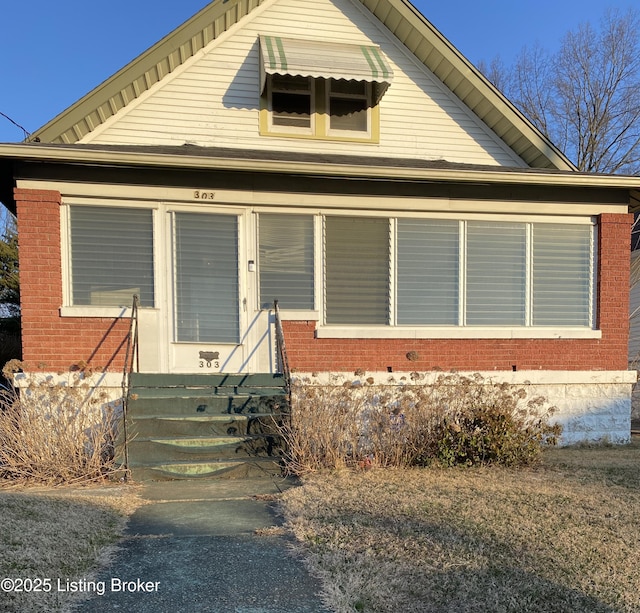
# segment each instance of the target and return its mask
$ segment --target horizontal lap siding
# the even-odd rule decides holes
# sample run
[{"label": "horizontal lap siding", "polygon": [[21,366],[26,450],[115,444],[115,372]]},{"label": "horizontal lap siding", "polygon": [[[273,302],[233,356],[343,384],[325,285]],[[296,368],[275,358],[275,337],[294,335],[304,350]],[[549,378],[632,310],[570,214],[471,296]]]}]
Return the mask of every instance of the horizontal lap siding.
[{"label": "horizontal lap siding", "polygon": [[[115,117],[94,135],[89,135],[83,142],[114,144],[181,144],[187,142],[203,146],[219,146],[363,155],[441,159],[458,162],[503,165],[523,165],[522,161],[433,76],[409,57],[409,52],[367,13],[347,0],[308,2],[297,0],[281,0],[257,11],[241,22],[236,32],[220,42],[213,41],[206,54],[197,56]],[[259,69],[258,36],[265,33],[284,37],[311,38],[343,43],[380,45],[390,60],[395,74],[393,83],[381,100],[381,140],[379,145],[260,137],[258,133]]]},{"label": "horizontal lap siding", "polygon": [[103,318],[60,318],[59,310],[62,305],[62,284],[60,234],[60,193],[51,191],[16,189],[15,194],[17,203],[19,244],[23,351],[23,360],[26,370],[68,371],[72,365],[84,361],[96,370],[106,370],[121,372],[124,359],[124,343],[128,330],[128,321]]}]

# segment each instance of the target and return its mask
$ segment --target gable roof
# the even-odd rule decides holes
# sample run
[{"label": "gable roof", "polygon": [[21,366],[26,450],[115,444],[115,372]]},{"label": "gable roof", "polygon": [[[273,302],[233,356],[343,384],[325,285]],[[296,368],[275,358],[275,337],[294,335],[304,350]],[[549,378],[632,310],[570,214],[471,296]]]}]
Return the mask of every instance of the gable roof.
[{"label": "gable roof", "polygon": [[[352,0],[359,2],[393,33],[400,42],[532,168],[576,170],[575,166],[502,95],[424,16],[407,0]],[[267,0],[214,0],[190,19],[33,134],[31,138],[47,143],[70,144],[77,142],[173,71]]]}]

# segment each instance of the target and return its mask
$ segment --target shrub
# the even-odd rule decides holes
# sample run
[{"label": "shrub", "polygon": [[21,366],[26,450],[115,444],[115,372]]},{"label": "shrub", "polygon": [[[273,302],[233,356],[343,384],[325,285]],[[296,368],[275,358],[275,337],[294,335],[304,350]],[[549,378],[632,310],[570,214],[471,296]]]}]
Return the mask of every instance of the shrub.
[{"label": "shrub", "polygon": [[525,388],[489,382],[479,375],[440,374],[431,383],[424,383],[424,376],[413,372],[411,380],[378,385],[372,379],[352,382],[336,375],[326,386],[310,381],[294,381],[292,392],[292,414],[290,422],[283,428],[288,450],[286,462],[288,472],[298,474],[325,468],[384,466],[407,467],[437,463],[448,466],[457,465],[496,464],[519,466],[533,463],[538,459],[543,446],[556,443],[561,431],[561,425],[547,423],[554,410],[543,397],[528,399]]},{"label": "shrub", "polygon": [[14,480],[54,484],[87,481],[102,479],[114,470],[114,439],[117,407],[107,403],[104,394],[89,384],[82,373],[73,373],[64,384],[56,382],[51,377],[38,381],[33,381],[27,386],[18,390],[13,388],[0,394],[0,478]]}]

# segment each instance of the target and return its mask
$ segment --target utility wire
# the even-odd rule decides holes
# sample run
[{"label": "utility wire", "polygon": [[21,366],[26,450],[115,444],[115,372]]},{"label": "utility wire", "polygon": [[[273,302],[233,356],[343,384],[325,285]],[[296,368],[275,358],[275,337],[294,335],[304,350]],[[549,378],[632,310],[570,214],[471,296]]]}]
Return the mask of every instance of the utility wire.
[{"label": "utility wire", "polygon": [[0,116],[4,117],[5,118],[13,124],[24,132],[25,138],[26,139],[30,138],[30,133],[22,126],[13,120],[12,118],[5,114],[0,111]]}]

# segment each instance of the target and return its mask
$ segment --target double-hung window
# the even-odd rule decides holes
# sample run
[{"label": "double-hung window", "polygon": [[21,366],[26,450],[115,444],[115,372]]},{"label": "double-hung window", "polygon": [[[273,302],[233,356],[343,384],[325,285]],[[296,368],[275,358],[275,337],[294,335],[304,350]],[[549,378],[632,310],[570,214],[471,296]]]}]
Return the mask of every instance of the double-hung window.
[{"label": "double-hung window", "polygon": [[275,74],[268,82],[268,93],[270,101],[270,112],[271,126],[273,130],[291,131],[291,133],[312,133],[312,121],[315,108],[315,81],[307,77],[284,77]]}]

